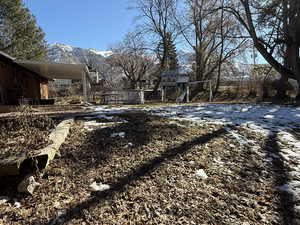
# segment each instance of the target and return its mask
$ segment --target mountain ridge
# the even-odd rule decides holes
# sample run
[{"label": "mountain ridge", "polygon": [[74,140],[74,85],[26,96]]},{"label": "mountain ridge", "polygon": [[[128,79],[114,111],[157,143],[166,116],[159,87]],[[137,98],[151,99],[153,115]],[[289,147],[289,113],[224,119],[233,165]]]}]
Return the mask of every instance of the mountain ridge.
[{"label": "mountain ridge", "polygon": [[111,51],[100,51],[93,49],[89,49],[78,47],[73,46],[65,44],[58,43],[54,43],[49,45],[48,49],[47,60],[58,63],[64,63],[77,64],[81,63],[85,64],[90,63],[97,63],[95,64],[102,63],[105,59],[107,57],[108,57],[114,53]]}]

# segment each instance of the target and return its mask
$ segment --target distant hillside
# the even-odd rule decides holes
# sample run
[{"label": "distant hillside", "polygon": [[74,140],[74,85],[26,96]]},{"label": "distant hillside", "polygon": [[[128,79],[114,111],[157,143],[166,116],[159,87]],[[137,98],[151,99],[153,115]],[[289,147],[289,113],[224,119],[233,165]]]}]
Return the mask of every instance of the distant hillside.
[{"label": "distant hillside", "polygon": [[103,63],[104,59],[112,54],[112,52],[110,51],[99,51],[92,49],[86,49],[63,44],[55,43],[56,44],[51,44],[48,49],[48,55],[47,57],[49,61],[60,63],[72,63],[70,64],[86,63],[91,62],[96,64]]},{"label": "distant hillside", "polygon": [[[73,64],[84,63],[92,63],[95,68],[103,67],[105,59],[114,53],[111,51],[100,51],[93,49],[87,49],[68,45],[64,44],[56,43],[50,45],[48,49],[48,60],[59,63],[69,63]],[[250,75],[253,65],[249,64],[239,63],[241,62],[236,62],[229,65],[223,65],[222,70],[223,74],[221,79],[225,81],[231,80],[244,79],[249,79]],[[180,65],[180,70],[187,72],[187,73],[192,72],[192,65],[191,60],[193,57],[193,52],[189,51],[179,50],[177,53],[178,57],[178,61]]]}]

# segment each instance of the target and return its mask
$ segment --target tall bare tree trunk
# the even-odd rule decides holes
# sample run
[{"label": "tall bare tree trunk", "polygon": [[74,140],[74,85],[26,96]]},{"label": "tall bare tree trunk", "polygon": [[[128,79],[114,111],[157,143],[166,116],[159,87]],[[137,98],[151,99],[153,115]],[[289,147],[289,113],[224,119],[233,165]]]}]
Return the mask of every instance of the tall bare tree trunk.
[{"label": "tall bare tree trunk", "polygon": [[221,19],[220,28],[221,42],[221,50],[219,58],[218,67],[218,71],[217,75],[216,84],[213,95],[215,96],[215,95],[218,91],[220,84],[221,72],[222,62],[224,51],[224,28],[223,24],[224,20],[224,0],[221,0]]},{"label": "tall bare tree trunk", "polygon": [[292,66],[292,70],[294,71],[298,85],[298,87],[296,99],[300,101],[300,58],[299,54],[300,40],[300,11],[300,5],[299,1],[289,0],[289,11],[290,9],[289,16],[289,20],[290,24],[288,31],[289,37],[291,40],[291,44],[289,51],[290,57],[290,61]]}]

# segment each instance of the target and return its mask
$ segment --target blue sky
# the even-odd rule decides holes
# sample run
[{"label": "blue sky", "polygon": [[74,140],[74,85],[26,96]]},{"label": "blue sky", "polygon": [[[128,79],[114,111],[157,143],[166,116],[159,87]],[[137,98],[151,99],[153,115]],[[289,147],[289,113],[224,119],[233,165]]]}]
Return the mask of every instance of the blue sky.
[{"label": "blue sky", "polygon": [[129,4],[129,0],[87,0],[83,1],[73,0],[24,0],[25,6],[29,8],[32,14],[36,17],[38,25],[42,28],[46,35],[46,39],[49,44],[56,42],[86,48],[94,48],[98,50],[106,50],[110,44],[113,44],[122,39],[125,34],[133,29],[134,25],[134,18],[138,15],[136,11],[132,10],[128,10]]}]

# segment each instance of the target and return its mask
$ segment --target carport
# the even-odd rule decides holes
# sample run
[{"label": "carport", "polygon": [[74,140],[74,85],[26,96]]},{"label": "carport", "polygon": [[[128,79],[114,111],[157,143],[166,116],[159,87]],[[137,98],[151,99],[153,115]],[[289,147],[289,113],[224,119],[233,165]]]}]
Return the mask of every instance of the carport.
[{"label": "carport", "polygon": [[85,101],[88,102],[90,99],[91,84],[91,80],[89,75],[89,71],[87,66],[83,64],[67,64],[47,62],[17,60],[14,62],[28,69],[48,78],[53,79],[63,79],[80,80],[82,81],[83,89],[83,96]]}]

